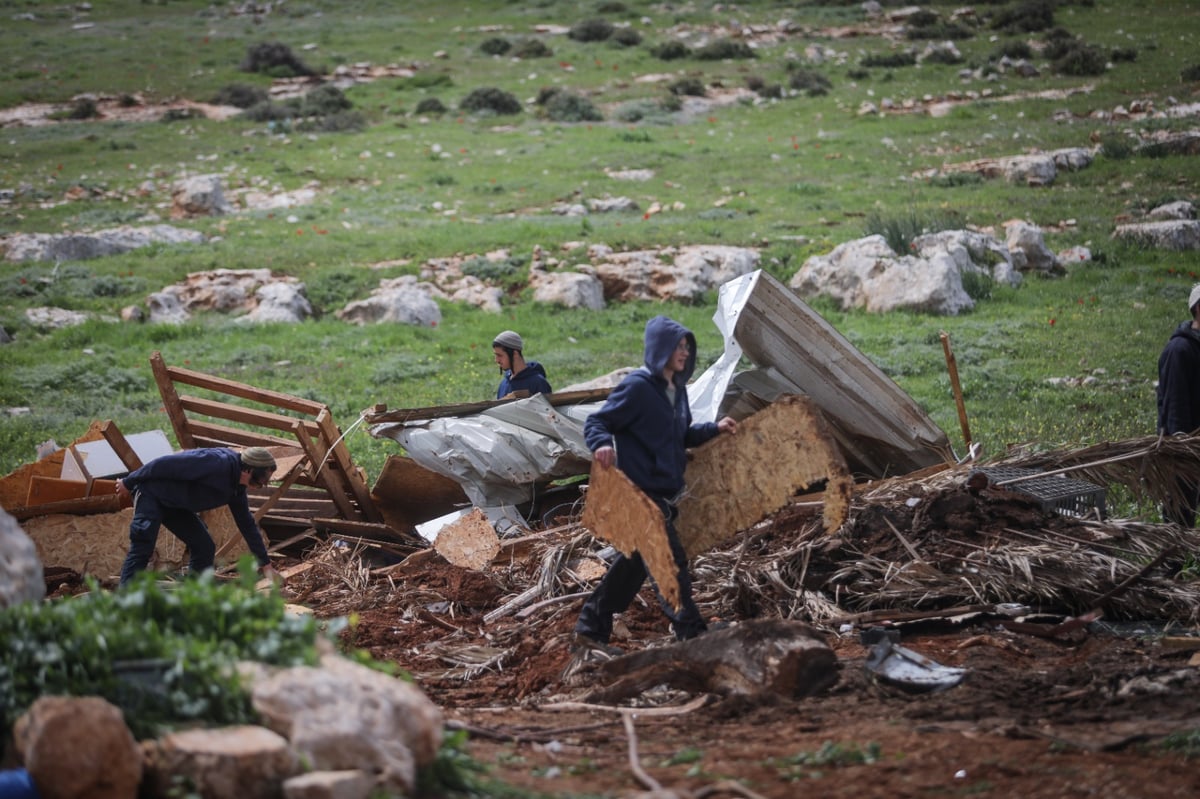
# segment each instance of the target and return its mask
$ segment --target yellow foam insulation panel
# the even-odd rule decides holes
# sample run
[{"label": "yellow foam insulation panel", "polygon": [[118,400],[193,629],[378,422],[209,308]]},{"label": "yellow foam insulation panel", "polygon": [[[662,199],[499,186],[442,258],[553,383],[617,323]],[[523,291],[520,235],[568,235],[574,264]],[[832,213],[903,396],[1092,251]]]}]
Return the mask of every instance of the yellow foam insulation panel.
[{"label": "yellow foam insulation panel", "polygon": [[434,549],[451,564],[474,570],[482,570],[488,567],[500,550],[499,538],[492,524],[480,508],[475,508],[457,520],[439,530],[434,543]]},{"label": "yellow foam insulation panel", "polygon": [[647,568],[665,599],[676,609],[681,608],[681,594],[667,538],[664,518],[657,505],[642,492],[617,467],[605,468],[594,462],[591,469],[581,524],[629,557],[636,551],[640,553]]},{"label": "yellow foam insulation panel", "polygon": [[823,521],[826,532],[838,530],[848,515],[853,485],[844,457],[823,414],[808,397],[788,395],[740,422],[735,435],[721,435],[693,451],[686,473],[687,490],[676,526],[689,558],[721,544],[786,505],[796,493],[825,480]]},{"label": "yellow foam insulation panel", "polygon": [[[21,523],[22,528],[34,543],[44,567],[68,567],[82,575],[91,575],[103,580],[118,578],[127,553],[133,509],[125,509],[117,513],[83,515],[55,514],[31,518]],[[248,550],[227,508],[223,507],[200,514],[217,544],[217,566],[235,561]],[[177,571],[187,565],[188,557],[185,546],[164,527],[160,531],[150,568],[159,571]]]}]

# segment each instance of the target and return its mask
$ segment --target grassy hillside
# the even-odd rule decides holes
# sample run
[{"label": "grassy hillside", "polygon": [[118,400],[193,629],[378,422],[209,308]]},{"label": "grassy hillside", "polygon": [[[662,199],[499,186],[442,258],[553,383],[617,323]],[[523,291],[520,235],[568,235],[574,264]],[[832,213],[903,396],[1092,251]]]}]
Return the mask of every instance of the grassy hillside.
[{"label": "grassy hillside", "polygon": [[[1155,361],[1200,274],[1200,254],[1152,252],[1113,241],[1114,222],[1170,200],[1196,200],[1200,158],[1134,156],[1129,136],[1199,128],[1198,116],[1114,118],[1113,109],[1147,102],[1158,110],[1199,101],[1200,10],[1191,2],[984,2],[967,18],[952,16],[959,4],[931,2],[920,39],[865,17],[860,3],[472,2],[288,1],[261,18],[234,13],[241,3],[113,0],[90,8],[0,1],[0,114],[30,103],[59,103],[60,122],[0,129],[0,234],[93,230],[167,217],[171,182],[186,175],[220,173],[228,189],[319,190],[312,206],[176,222],[214,237],[208,245],[150,248],[122,256],[60,264],[0,263],[0,323],[15,341],[0,347],[0,407],[30,410],[0,418],[0,472],[30,460],[37,442],[70,442],[94,419],[111,418],[126,432],[169,427],[150,374],[147,356],[328,403],[343,429],[376,402],[395,408],[485,399],[497,383],[488,342],[501,328],[519,329],[557,387],[640,361],[642,323],[654,313],[672,313],[697,331],[704,362],[719,354],[713,297],[694,305],[636,303],[590,313],[536,305],[514,288],[500,316],[446,304],[437,328],[348,325],[332,314],[388,277],[416,273],[425,259],[506,249],[527,264],[534,247],[601,241],[617,249],[706,242],[761,247],[764,267],[785,281],[811,256],[863,235],[871,224],[968,225],[1002,234],[1004,221],[1021,218],[1043,227],[1052,250],[1087,244],[1096,258],[1055,279],[1028,278],[1018,289],[995,288],[969,313],[954,318],[845,311],[819,300],[815,307],[924,406],[962,448],[938,332],[950,333],[975,437],[991,455],[1019,441],[1055,445],[1118,439],[1153,432]],[[266,91],[274,76],[238,68],[264,43],[280,43],[315,72],[364,62],[412,70],[345,89],[353,108],[305,130],[299,119],[217,121],[183,114],[132,122],[92,116],[80,93],[105,94],[148,111],[178,98],[209,102],[234,84]],[[219,314],[178,327],[113,323],[118,311],[198,270],[266,267],[302,279],[321,318],[298,326],[242,326]],[[1091,146],[1095,140],[1110,144],[1091,166],[1043,188],[933,174],[944,165],[1044,149]],[[608,195],[666,207],[663,212],[557,216],[554,204]],[[538,100],[553,88],[590,100],[603,120],[557,121]],[[44,305],[91,312],[98,318],[78,327],[48,331],[29,324],[24,311]],[[355,431],[347,443],[372,477],[395,446]],[[461,107],[480,88],[512,94],[521,112],[500,116]],[[904,53],[953,38],[963,61],[904,65]],[[682,113],[689,82],[714,96],[751,88],[741,100]],[[999,57],[1025,48],[1040,77],[996,73]],[[550,54],[523,58],[494,54],[497,39],[517,49],[539,41]],[[1074,61],[1049,58],[1056,41],[1079,44]],[[646,182],[619,181],[612,170],[653,169]],[[584,41],[599,19],[624,34]],[[928,99],[957,99],[944,117],[927,113]],[[1098,74],[1069,74],[1089,67],[1083,52],[1101,58]],[[687,45],[685,57],[663,60],[671,41]],[[750,43],[753,49],[705,50],[715,42]],[[902,110],[863,114],[864,102]],[[1040,13],[1049,27],[1020,30]],[[416,111],[436,98],[445,112]]]}]

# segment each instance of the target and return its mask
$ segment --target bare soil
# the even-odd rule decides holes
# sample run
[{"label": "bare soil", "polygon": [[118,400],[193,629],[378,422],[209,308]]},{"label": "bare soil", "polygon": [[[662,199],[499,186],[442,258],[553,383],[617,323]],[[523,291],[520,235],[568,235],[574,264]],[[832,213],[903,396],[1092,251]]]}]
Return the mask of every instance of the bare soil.
[{"label": "bare soil", "polygon": [[[1194,797],[1200,795],[1200,674],[1194,652],[1170,647],[1159,625],[1097,622],[1048,634],[1067,617],[1051,618],[1016,632],[989,612],[897,623],[902,645],[939,663],[968,670],[962,684],[938,693],[916,693],[880,682],[864,667],[868,649],[859,642],[863,625],[820,627],[839,662],[837,683],[817,696],[700,696],[659,688],[619,707],[581,704],[579,686],[564,682],[572,630],[582,598],[567,591],[522,617],[517,611],[486,618],[532,582],[541,566],[537,551],[513,552],[507,562],[482,573],[458,568],[436,557],[376,570],[368,586],[350,587],[333,566],[312,568],[284,590],[322,616],[357,614],[345,642],[404,668],[444,711],[449,726],[469,731],[468,754],[488,768],[487,777],[535,795],[631,797],[661,785],[659,796],[868,797],[973,796],[1008,797]],[[619,617],[614,642],[626,652],[670,644],[673,639],[648,587],[629,611]],[[718,607],[698,584],[700,606],[735,624],[749,620],[729,606]],[[1178,746],[1164,746],[1181,735],[1191,735],[1191,758]]]}]

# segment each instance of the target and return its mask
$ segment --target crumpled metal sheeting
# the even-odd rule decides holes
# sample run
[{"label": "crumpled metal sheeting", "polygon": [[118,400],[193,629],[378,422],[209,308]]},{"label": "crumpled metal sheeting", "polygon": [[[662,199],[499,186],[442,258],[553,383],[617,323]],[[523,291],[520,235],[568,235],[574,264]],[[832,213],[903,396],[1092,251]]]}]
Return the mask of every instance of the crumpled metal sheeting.
[{"label": "crumpled metal sheeting", "polygon": [[473,505],[484,507],[507,504],[518,504],[531,500],[535,482],[579,474],[588,471],[590,454],[584,441],[582,424],[557,411],[542,395],[534,395],[472,416],[375,425],[369,429],[372,436],[391,438],[403,446],[408,456],[426,468],[459,482]]}]

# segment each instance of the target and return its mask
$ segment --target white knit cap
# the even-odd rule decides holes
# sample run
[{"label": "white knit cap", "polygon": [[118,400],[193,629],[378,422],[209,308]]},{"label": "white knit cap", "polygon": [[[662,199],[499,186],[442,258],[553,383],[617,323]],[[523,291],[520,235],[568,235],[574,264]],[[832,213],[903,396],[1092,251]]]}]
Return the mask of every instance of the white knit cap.
[{"label": "white knit cap", "polygon": [[498,346],[509,349],[519,351],[523,351],[523,341],[520,335],[508,329],[497,335],[493,342],[493,346]]},{"label": "white knit cap", "polygon": [[1200,300],[1200,283],[1197,283],[1192,289],[1189,296],[1188,306],[1190,312]]}]

